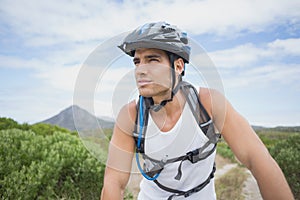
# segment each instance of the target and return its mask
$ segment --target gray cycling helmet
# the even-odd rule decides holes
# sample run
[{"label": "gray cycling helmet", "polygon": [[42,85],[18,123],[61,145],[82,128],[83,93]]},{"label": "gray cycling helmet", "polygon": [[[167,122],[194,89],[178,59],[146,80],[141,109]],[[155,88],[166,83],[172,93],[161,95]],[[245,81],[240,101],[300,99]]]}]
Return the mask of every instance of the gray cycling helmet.
[{"label": "gray cycling helmet", "polygon": [[118,47],[127,54],[134,57],[134,51],[139,48],[152,48],[164,50],[175,54],[182,58],[187,63],[189,63],[190,51],[189,40],[188,42],[187,34],[176,27],[165,22],[159,22],[155,23],[148,23],[136,29],[132,32],[127,35],[121,45]]}]

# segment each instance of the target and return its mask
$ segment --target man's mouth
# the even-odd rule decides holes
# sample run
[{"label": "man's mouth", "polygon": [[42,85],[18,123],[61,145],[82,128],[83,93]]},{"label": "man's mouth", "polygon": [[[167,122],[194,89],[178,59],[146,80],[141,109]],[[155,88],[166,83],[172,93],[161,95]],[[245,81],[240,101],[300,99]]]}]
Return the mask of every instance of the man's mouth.
[{"label": "man's mouth", "polygon": [[145,79],[140,79],[137,81],[137,85],[141,87],[147,85],[151,84],[153,82],[151,80]]}]

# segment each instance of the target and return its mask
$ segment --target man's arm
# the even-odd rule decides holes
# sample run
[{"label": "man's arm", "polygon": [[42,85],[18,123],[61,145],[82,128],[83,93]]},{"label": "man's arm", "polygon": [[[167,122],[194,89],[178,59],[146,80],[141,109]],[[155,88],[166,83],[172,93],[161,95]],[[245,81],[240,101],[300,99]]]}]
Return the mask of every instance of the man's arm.
[{"label": "man's arm", "polygon": [[204,106],[210,113],[218,130],[222,133],[222,135],[239,161],[248,168],[256,179],[263,199],[278,200],[284,199],[287,200],[294,199],[293,195],[283,174],[279,166],[271,156],[265,146],[256,134],[246,119],[239,114],[226,99],[223,95],[216,91],[205,89],[201,89],[199,94]]},{"label": "man's arm", "polygon": [[132,136],[133,126],[134,128],[135,107],[135,103],[133,102],[122,108],[117,118],[109,148],[109,153],[104,177],[104,181],[101,196],[101,200],[118,200],[123,199],[124,191],[128,182],[130,176],[132,160],[133,156],[134,148],[134,140]]}]

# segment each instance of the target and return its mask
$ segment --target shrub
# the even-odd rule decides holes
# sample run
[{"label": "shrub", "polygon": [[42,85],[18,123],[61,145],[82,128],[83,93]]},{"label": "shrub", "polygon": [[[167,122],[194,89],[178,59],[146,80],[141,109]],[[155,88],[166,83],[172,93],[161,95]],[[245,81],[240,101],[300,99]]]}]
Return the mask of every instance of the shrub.
[{"label": "shrub", "polygon": [[42,123],[38,123],[36,124],[30,125],[26,123],[22,124],[19,124],[14,120],[10,118],[0,117],[0,130],[16,129],[25,130],[30,130],[34,132],[39,135],[44,135],[44,136],[53,134],[56,132],[61,132],[70,134],[74,135],[78,135],[77,134],[76,132],[71,132],[68,130],[64,128],[54,125]]},{"label": "shrub", "polygon": [[235,161],[235,157],[233,153],[228,145],[225,141],[222,141],[218,143],[217,148],[217,153],[222,156],[222,157],[227,158],[234,162]]},{"label": "shrub", "polygon": [[281,168],[296,198],[299,199],[300,195],[300,167],[299,169],[300,163],[300,134],[296,134],[291,136],[286,139],[279,142],[270,149],[270,152]]},{"label": "shrub", "polygon": [[68,134],[60,132],[54,132],[50,135],[38,134],[32,131],[25,131],[17,129],[0,130],[0,198],[3,199],[99,199],[101,190],[104,170],[104,166],[88,153],[78,137]]},{"label": "shrub", "polygon": [[31,130],[37,134],[46,136],[47,135],[51,135],[55,133],[56,132],[70,133],[69,130],[66,129],[61,127],[49,124],[39,123],[35,124],[34,124],[30,126],[30,130]]},{"label": "shrub", "polygon": [[0,117],[0,130],[4,130],[14,128],[19,128],[20,126],[16,121],[10,118]]}]

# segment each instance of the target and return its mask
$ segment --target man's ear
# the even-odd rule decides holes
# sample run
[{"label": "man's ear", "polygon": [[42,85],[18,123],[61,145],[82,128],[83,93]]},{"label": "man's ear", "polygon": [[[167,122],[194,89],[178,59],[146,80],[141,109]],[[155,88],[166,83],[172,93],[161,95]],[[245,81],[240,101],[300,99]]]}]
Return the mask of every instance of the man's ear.
[{"label": "man's ear", "polygon": [[184,70],[184,62],[182,58],[178,58],[178,59],[174,61],[174,63],[175,71],[179,74],[181,74]]}]

